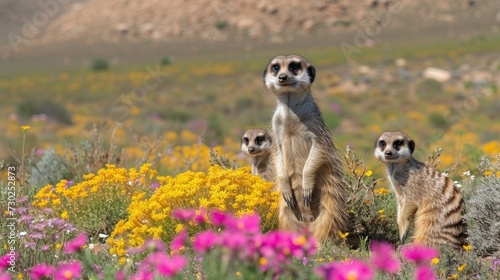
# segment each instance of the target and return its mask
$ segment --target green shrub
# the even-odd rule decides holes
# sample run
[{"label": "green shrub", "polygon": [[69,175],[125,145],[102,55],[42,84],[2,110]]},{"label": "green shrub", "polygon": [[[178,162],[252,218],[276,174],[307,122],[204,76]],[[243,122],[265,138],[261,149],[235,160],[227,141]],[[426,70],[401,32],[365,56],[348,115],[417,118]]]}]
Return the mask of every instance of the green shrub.
[{"label": "green shrub", "polygon": [[106,60],[104,59],[98,59],[94,60],[91,66],[91,69],[94,71],[104,71],[109,69],[109,66]]},{"label": "green shrub", "polygon": [[171,64],[172,63],[172,59],[168,56],[166,56],[162,58],[160,62],[161,67],[162,66],[166,66]]},{"label": "green shrub", "polygon": [[42,187],[48,184],[55,184],[59,182],[63,179],[70,179],[72,178],[71,174],[66,166],[63,159],[55,153],[54,149],[46,150],[38,161],[32,165],[31,172],[31,178],[30,182],[31,186],[35,187],[35,191],[37,191]]},{"label": "green shrub", "polygon": [[347,169],[346,179],[348,187],[347,192],[347,201],[350,215],[351,227],[349,231],[353,236],[349,238],[359,238],[359,240],[352,240],[348,242],[355,247],[360,240],[362,244],[372,240],[385,240],[392,243],[396,243],[399,239],[398,229],[396,222],[396,204],[394,194],[385,188],[380,188],[376,189],[377,184],[383,179],[375,179],[372,171],[366,169],[366,165],[364,161],[359,159],[351,149],[347,147],[344,157]]},{"label": "green shrub", "polygon": [[72,121],[71,115],[69,113],[63,105],[51,100],[39,100],[29,99],[19,104],[17,111],[19,116],[26,118],[30,118],[35,115],[45,114],[50,118],[55,120],[64,124],[71,125]]},{"label": "green shrub", "polygon": [[480,160],[479,168],[483,175],[477,187],[473,192],[467,204],[467,213],[465,217],[471,225],[469,231],[469,241],[474,249],[479,255],[484,256],[496,255],[500,256],[500,179],[498,176],[500,173],[500,154],[496,154],[493,161],[484,156]]}]

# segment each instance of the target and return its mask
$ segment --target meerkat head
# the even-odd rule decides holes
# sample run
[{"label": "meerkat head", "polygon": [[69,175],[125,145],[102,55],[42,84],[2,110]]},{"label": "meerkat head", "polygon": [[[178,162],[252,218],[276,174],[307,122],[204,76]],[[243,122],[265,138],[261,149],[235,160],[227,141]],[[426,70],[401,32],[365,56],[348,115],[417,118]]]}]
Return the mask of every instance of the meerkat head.
[{"label": "meerkat head", "polygon": [[315,68],[304,58],[298,55],[290,55],[286,56],[278,56],[272,59],[264,71],[263,77],[265,85],[276,95],[282,95],[288,93],[300,93],[309,92],[310,87],[315,78]]},{"label": "meerkat head", "polygon": [[415,149],[415,142],[406,134],[402,132],[383,132],[378,138],[375,144],[375,157],[384,163],[404,163],[410,160]]},{"label": "meerkat head", "polygon": [[241,150],[249,156],[254,157],[263,155],[271,153],[271,138],[269,134],[266,130],[259,128],[256,129],[250,129],[245,132],[242,137],[241,146]]}]

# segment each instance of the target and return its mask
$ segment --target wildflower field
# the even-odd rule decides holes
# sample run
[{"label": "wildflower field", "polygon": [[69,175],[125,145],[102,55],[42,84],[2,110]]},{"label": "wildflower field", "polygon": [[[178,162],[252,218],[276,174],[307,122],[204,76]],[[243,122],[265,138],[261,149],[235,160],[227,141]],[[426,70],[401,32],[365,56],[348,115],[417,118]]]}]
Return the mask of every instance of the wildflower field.
[{"label": "wildflower field", "polygon": [[[0,217],[0,279],[408,279],[500,279],[500,122],[498,118],[500,62],[497,50],[499,39],[479,38],[471,41],[434,42],[419,46],[400,44],[390,50],[384,45],[370,49],[347,64],[337,48],[303,50],[317,70],[313,93],[343,158],[351,225],[348,232],[339,232],[341,243],[318,244],[305,232],[294,233],[278,231],[276,210],[279,196],[272,184],[251,173],[250,164],[239,151],[241,134],[248,128],[268,126],[275,104],[262,82],[261,73],[271,55],[264,53],[242,58],[198,57],[152,62],[146,65],[113,65],[103,72],[85,68],[60,68],[32,73],[1,74],[0,79],[0,107],[4,121],[0,123]],[[385,130],[403,130],[415,140],[417,149],[414,156],[443,172],[455,181],[465,197],[470,244],[460,251],[399,244],[394,196],[385,177],[385,168],[372,156],[375,138]],[[421,71],[430,66],[449,69],[454,75],[446,83],[424,78]]]}]

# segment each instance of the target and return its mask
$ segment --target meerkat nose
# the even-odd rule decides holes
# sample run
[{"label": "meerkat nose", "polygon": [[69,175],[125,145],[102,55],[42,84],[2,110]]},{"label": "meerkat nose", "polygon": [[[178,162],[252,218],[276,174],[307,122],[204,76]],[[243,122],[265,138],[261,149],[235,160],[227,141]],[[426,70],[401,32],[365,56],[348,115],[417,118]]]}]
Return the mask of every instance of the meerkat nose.
[{"label": "meerkat nose", "polygon": [[253,147],[249,147],[248,150],[250,152],[252,152],[256,149]]},{"label": "meerkat nose", "polygon": [[392,152],[390,151],[385,151],[385,155],[387,156],[391,156],[392,154]]},{"label": "meerkat nose", "polygon": [[288,76],[285,74],[280,74],[278,77],[278,81],[281,83],[283,83],[287,81]]}]

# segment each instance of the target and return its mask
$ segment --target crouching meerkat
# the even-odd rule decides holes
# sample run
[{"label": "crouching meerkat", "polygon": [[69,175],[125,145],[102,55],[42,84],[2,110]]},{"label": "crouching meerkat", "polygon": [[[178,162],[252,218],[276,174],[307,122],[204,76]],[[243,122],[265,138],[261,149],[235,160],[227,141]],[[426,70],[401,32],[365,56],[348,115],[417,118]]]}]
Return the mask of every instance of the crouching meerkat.
[{"label": "crouching meerkat", "polygon": [[329,130],[324,122],[319,108],[315,102],[311,93],[311,86],[315,78],[315,68],[303,57],[296,55],[278,56],[272,59],[265,70],[263,75],[265,85],[275,96],[277,100],[277,106],[272,119],[272,136],[276,151],[274,156],[276,181],[277,189],[282,195],[279,202],[279,225],[281,229],[295,231],[299,231],[306,227],[318,242],[322,242],[329,238],[338,237],[340,231],[344,231],[347,227],[347,208],[344,195],[345,185],[341,161]]},{"label": "crouching meerkat", "polygon": [[252,158],[252,174],[261,176],[264,180],[269,181],[274,181],[274,174],[273,167],[271,162],[272,148],[272,140],[270,134],[265,130],[261,128],[257,128],[248,130],[242,135],[241,144],[241,151],[247,155],[248,157]]},{"label": "crouching meerkat", "polygon": [[407,237],[410,220],[414,218],[414,242],[430,246],[450,244],[454,247],[458,248],[466,244],[466,224],[463,218],[464,210],[464,201],[461,193],[457,187],[448,177],[412,157],[415,147],[415,142],[409,136],[402,132],[385,132],[378,137],[375,146],[375,156],[386,165],[389,180],[396,194],[397,206],[397,221],[401,243],[402,245]]}]

